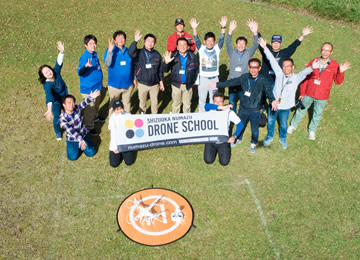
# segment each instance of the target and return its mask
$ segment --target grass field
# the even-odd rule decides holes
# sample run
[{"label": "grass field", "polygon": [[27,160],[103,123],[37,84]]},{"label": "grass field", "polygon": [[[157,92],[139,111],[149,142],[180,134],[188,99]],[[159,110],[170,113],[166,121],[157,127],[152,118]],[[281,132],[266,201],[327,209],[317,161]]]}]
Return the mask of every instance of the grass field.
[{"label": "grass field", "polygon": [[[307,259],[360,259],[360,186],[359,167],[360,123],[359,119],[360,77],[359,71],[360,33],[358,29],[270,7],[237,1],[161,1],[34,1],[2,1],[0,11],[1,22],[0,61],[0,142],[0,258],[94,259],[246,259],[302,258]],[[244,21],[253,17],[259,24],[259,29],[268,41],[273,33],[282,33],[285,47],[299,36],[303,27],[312,25],[315,32],[306,38],[293,57],[299,71],[314,57],[318,55],[321,43],[325,41],[333,42],[335,47],[333,58],[339,62],[351,61],[352,69],[347,72],[343,86],[334,86],[317,133],[317,141],[308,141],[306,131],[308,116],[303,120],[297,131],[288,138],[288,149],[283,152],[276,136],[271,146],[266,148],[261,145],[267,129],[261,129],[258,149],[255,155],[249,154],[250,129],[245,133],[243,143],[232,150],[232,158],[229,166],[223,168],[218,162],[207,166],[203,161],[203,145],[184,146],[140,151],[135,164],[130,167],[122,165],[115,170],[110,167],[108,161],[109,134],[106,123],[97,126],[102,135],[93,141],[99,142],[99,151],[92,159],[82,156],[74,163],[66,159],[66,141],[56,142],[52,127],[43,117],[46,108],[44,91],[37,80],[38,66],[45,63],[53,65],[57,56],[56,41],[65,41],[66,52],[62,75],[71,92],[80,100],[79,79],[76,73],[79,58],[83,51],[83,36],[92,32],[98,39],[98,53],[102,60],[109,39],[115,30],[122,29],[128,33],[127,47],[133,40],[135,30],[140,29],[143,33],[152,32],[158,37],[157,50],[165,52],[167,38],[173,31],[174,18],[183,17],[186,24],[185,30],[191,33],[189,19],[195,16],[200,23],[198,31],[201,38],[210,29],[219,34],[218,21],[223,14],[239,22],[234,35],[244,35],[251,39],[251,34]],[[175,190],[187,198],[194,208],[196,226],[181,240],[164,247],[147,247],[136,244],[117,231],[116,214],[119,205],[126,196],[151,185]],[[161,96],[165,114],[171,110],[170,91]],[[228,57],[224,46],[221,56],[221,63],[228,68]],[[108,98],[102,102],[102,114],[106,115]],[[107,68],[102,62],[105,86],[107,81]]]}]

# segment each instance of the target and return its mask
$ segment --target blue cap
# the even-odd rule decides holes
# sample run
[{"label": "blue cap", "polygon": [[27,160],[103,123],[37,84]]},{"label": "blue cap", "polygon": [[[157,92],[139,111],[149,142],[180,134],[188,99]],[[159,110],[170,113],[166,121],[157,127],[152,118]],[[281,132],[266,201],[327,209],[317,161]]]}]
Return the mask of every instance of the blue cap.
[{"label": "blue cap", "polygon": [[273,35],[271,41],[272,42],[280,42],[281,44],[282,40],[282,36],[280,35]]}]

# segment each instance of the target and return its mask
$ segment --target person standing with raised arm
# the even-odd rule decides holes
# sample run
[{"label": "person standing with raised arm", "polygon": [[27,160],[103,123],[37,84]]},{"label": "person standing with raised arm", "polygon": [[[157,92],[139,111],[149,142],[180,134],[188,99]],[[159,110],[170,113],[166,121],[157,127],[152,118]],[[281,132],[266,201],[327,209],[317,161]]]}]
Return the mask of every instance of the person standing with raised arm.
[{"label": "person standing with raised arm", "polygon": [[45,118],[49,121],[53,118],[53,126],[56,136],[56,140],[60,141],[62,139],[60,127],[59,122],[59,117],[61,110],[62,99],[68,94],[68,90],[66,85],[61,75],[61,71],[63,63],[65,49],[64,45],[61,41],[57,41],[57,48],[59,52],[54,68],[52,68],[48,65],[43,65],[39,67],[39,80],[45,90],[47,110],[44,114]]},{"label": "person standing with raised arm", "polygon": [[308,138],[311,140],[315,140],[315,133],[322,117],[322,113],[329,98],[330,92],[332,87],[333,81],[338,85],[342,84],[344,80],[345,71],[351,68],[351,64],[348,62],[339,65],[335,60],[331,59],[331,55],[333,52],[333,45],[329,42],[324,42],[321,47],[321,56],[311,60],[307,66],[310,67],[317,60],[320,64],[320,68],[313,70],[311,74],[307,76],[300,86],[300,95],[299,99],[303,101],[304,109],[299,108],[297,109],[289,127],[287,133],[291,134],[297,128],[299,123],[304,116],[308,108],[314,103],[314,106],[311,120],[309,125],[308,132],[309,133]]},{"label": "person standing with raised arm", "polygon": [[297,88],[300,82],[302,82],[308,74],[309,74],[315,69],[319,68],[319,61],[314,61],[311,66],[306,68],[297,74],[293,73],[295,68],[293,60],[289,58],[284,59],[282,63],[282,69],[266,45],[266,41],[262,38],[259,38],[259,44],[264,50],[265,55],[270,62],[272,70],[274,71],[276,77],[275,81],[275,85],[273,89],[273,94],[278,103],[278,109],[275,111],[271,109],[271,104],[269,107],[268,113],[267,136],[264,142],[264,146],[269,146],[273,139],[275,131],[275,124],[278,116],[279,118],[279,140],[283,149],[287,149],[286,133],[287,135],[287,123],[291,108],[295,106],[295,97]]},{"label": "person standing with raised arm", "polygon": [[[271,45],[267,44],[267,47],[275,58],[281,67],[282,59],[289,58],[294,54],[297,48],[302,42],[305,37],[313,32],[313,28],[310,26],[306,26],[308,27],[303,28],[301,36],[292,43],[287,48],[281,49],[282,44],[282,40],[283,40],[281,35],[273,35],[271,41]],[[262,68],[261,72],[271,84],[271,87],[273,87],[275,83],[275,76],[274,72],[271,67],[269,60],[267,59],[263,49],[260,45],[259,49],[261,53],[262,57]]]},{"label": "person standing with raised arm", "polygon": [[[233,31],[237,28],[237,22],[234,20],[229,23],[229,31],[226,40],[226,48],[229,56],[230,64],[229,75],[229,79],[240,77],[243,73],[248,73],[248,62],[255,52],[259,46],[257,41],[258,39],[258,25],[256,21],[252,20],[248,20],[246,23],[249,28],[253,34],[253,42],[252,46],[248,49],[246,49],[248,41],[246,37],[241,36],[236,39],[236,48],[233,48],[231,43]],[[236,87],[229,88],[229,103],[233,105],[233,111],[236,112],[237,108],[236,104],[240,97],[241,92],[240,90],[240,86]]]},{"label": "person standing with raised arm", "polygon": [[[90,94],[96,90],[102,91],[102,82],[103,76],[100,64],[96,50],[97,46],[97,38],[93,35],[89,34],[84,37],[84,44],[85,50],[82,56],[80,57],[77,72],[80,78],[80,93],[85,100]],[[96,136],[99,134],[95,129],[94,122],[105,122],[105,119],[98,115],[101,99],[100,95],[92,101],[89,106],[84,109],[84,123],[88,130],[90,135]]]},{"label": "person standing with raised arm", "polygon": [[157,114],[158,110],[158,94],[160,90],[163,91],[165,90],[163,82],[162,61],[162,57],[159,52],[154,49],[156,42],[156,36],[152,34],[146,34],[144,38],[144,46],[142,49],[138,49],[137,46],[138,41],[143,37],[138,29],[135,33],[135,40],[130,46],[129,50],[129,54],[136,66],[136,76],[138,83],[139,109],[139,113],[146,113],[146,103],[149,93],[151,101],[151,114]]},{"label": "person standing with raised arm", "polygon": [[212,98],[213,94],[217,92],[217,89],[213,89],[209,90],[208,85],[213,81],[218,82],[219,70],[219,64],[220,52],[224,42],[225,32],[227,21],[227,17],[223,16],[219,22],[221,26],[221,31],[220,38],[217,45],[215,44],[216,40],[215,34],[211,32],[206,33],[204,37],[204,45],[202,45],[197,32],[197,28],[199,24],[195,18],[190,19],[190,23],[193,29],[193,33],[196,46],[199,53],[199,62],[200,66],[199,71],[200,79],[199,77],[200,83],[198,87],[199,101],[199,112],[205,112],[205,104],[208,93],[210,102],[212,102]]}]

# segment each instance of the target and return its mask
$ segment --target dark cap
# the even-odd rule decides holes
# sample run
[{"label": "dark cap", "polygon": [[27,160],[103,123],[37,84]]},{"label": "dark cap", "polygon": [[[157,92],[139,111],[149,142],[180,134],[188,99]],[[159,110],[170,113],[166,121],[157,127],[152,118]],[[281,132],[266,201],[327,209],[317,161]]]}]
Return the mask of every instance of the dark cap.
[{"label": "dark cap", "polygon": [[280,35],[273,35],[272,38],[271,42],[280,42],[281,44],[282,40],[282,36]]},{"label": "dark cap", "polygon": [[175,21],[175,26],[180,25],[178,24],[183,24],[181,25],[185,26],[184,20],[181,18],[177,18]]},{"label": "dark cap", "polygon": [[117,100],[113,103],[112,108],[115,109],[118,107],[123,107],[123,103],[119,100]]}]

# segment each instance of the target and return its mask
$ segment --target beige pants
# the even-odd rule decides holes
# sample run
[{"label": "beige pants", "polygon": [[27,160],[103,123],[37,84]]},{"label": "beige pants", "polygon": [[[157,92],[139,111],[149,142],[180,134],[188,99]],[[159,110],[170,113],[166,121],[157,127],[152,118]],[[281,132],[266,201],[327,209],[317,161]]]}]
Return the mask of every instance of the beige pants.
[{"label": "beige pants", "polygon": [[[99,96],[92,102],[88,105],[87,105],[83,111],[83,121],[87,129],[90,130],[94,129],[94,118],[95,120],[98,116],[99,107],[104,93],[105,93],[104,88],[101,92],[101,95]],[[85,100],[89,95],[87,94],[81,94],[81,95]]]},{"label": "beige pants", "polygon": [[130,113],[131,105],[130,98],[131,100],[131,95],[133,88],[133,86],[128,87],[130,88],[124,89],[119,89],[109,86],[108,85],[109,99],[110,97],[109,110],[109,115],[111,115],[113,108],[112,110],[112,106],[115,101],[120,99],[120,96],[122,96],[122,102],[124,106],[124,110],[129,113]]},{"label": "beige pants", "polygon": [[138,83],[138,90],[139,104],[140,112],[146,112],[146,102],[148,97],[148,93],[150,95],[151,105],[151,113],[153,114],[157,114],[158,110],[158,95],[160,87],[159,84],[151,86],[143,85],[145,84]]},{"label": "beige pants", "polygon": [[181,101],[182,99],[183,107],[183,112],[186,113],[190,113],[191,107],[191,101],[193,92],[191,87],[188,91],[186,88],[186,84],[181,84],[179,89],[176,86],[172,85],[172,101],[173,99],[172,108],[172,113],[180,113]]}]

